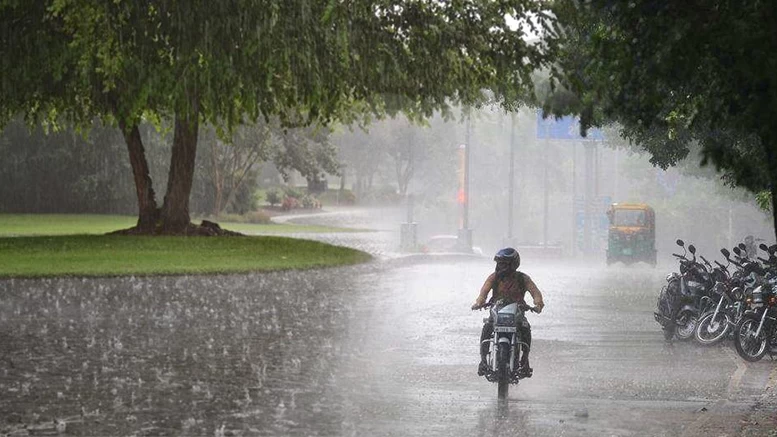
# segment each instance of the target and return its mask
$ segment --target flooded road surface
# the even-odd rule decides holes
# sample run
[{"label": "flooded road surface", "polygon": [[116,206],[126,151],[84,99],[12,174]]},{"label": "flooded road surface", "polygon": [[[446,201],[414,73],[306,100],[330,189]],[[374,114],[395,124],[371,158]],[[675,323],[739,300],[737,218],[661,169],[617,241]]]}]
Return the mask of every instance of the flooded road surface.
[{"label": "flooded road surface", "polygon": [[[733,435],[764,387],[774,364],[768,360],[746,366],[729,345],[704,349],[689,342],[665,346],[658,324],[651,319],[656,292],[663,278],[655,270],[566,268],[562,265],[526,265],[526,269],[545,294],[546,310],[540,315],[528,315],[533,327],[532,363],[535,376],[512,387],[507,406],[499,406],[496,400],[496,386],[475,375],[479,329],[484,312],[473,313],[468,309],[491,263],[483,262],[461,262],[457,265],[423,264],[397,268],[383,278],[351,335],[366,351],[365,366],[354,365],[347,385],[359,387],[352,396],[357,396],[355,415],[351,419],[356,435],[514,435],[520,432],[530,435],[620,435]],[[369,376],[369,389],[364,388],[365,371]]]},{"label": "flooded road surface", "polygon": [[[487,259],[470,257],[384,257],[364,266],[297,273],[197,277],[31,280],[0,281],[0,435],[235,436],[252,435],[503,436],[680,436],[735,435],[753,403],[761,393],[775,364],[767,359],[747,366],[728,344],[707,349],[686,342],[667,347],[651,313],[665,273],[659,269],[625,269],[524,261],[524,267],[545,294],[546,310],[532,316],[534,377],[512,387],[507,404],[496,403],[496,386],[476,376],[478,342],[483,313],[468,310],[493,263]],[[389,254],[391,238],[380,232],[368,235],[365,245]],[[358,245],[357,233],[342,237]]]}]

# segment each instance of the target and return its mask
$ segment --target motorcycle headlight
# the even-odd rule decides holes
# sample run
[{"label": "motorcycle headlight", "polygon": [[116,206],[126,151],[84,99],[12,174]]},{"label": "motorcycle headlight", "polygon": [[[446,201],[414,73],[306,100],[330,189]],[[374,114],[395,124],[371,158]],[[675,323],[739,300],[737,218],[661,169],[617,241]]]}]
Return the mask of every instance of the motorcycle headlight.
[{"label": "motorcycle headlight", "polygon": [[506,326],[514,326],[515,324],[515,316],[512,314],[498,314],[497,319],[497,325]]}]

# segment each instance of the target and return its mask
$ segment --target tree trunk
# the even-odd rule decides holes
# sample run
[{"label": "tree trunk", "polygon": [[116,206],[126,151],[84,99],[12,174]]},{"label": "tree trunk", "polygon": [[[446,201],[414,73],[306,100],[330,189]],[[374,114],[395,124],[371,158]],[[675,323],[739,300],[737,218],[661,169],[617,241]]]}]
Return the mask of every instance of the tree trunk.
[{"label": "tree trunk", "polygon": [[172,153],[169,172],[167,189],[161,214],[163,233],[185,234],[190,226],[189,201],[193,181],[198,134],[198,111],[192,111],[187,116],[176,114],[174,132]]},{"label": "tree trunk", "polygon": [[[774,207],[777,205],[777,185],[773,181],[770,188],[771,196],[771,208],[776,241],[777,241],[777,208]],[[775,177],[773,174],[772,178],[775,179]]]},{"label": "tree trunk", "polygon": [[141,138],[138,125],[128,126],[123,122],[119,123],[126,142],[133,174],[135,184],[138,203],[138,213],[137,230],[143,233],[152,233],[154,232],[159,215],[148,164]]}]

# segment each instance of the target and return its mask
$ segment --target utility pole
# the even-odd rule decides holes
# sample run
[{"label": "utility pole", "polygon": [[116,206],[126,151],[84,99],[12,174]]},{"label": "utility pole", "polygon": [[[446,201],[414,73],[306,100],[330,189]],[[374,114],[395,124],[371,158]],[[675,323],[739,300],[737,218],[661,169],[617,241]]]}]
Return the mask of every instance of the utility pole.
[{"label": "utility pole", "polygon": [[584,251],[588,253],[592,248],[592,223],[593,215],[591,205],[592,207],[595,187],[594,188],[595,146],[592,142],[587,142],[584,147],[585,155],[585,177],[584,200]]},{"label": "utility pole", "polygon": [[572,142],[572,200],[571,204],[572,214],[572,231],[571,233],[572,239],[570,247],[570,254],[573,258],[576,254],[577,238],[577,203],[576,205],[577,197],[577,163],[576,142]]},{"label": "utility pole", "polygon": [[462,172],[460,183],[461,189],[458,201],[460,202],[461,208],[461,219],[457,242],[460,250],[467,251],[472,251],[472,232],[469,226],[469,197],[470,175],[471,139],[471,128],[470,115],[468,113],[465,128],[465,143],[460,148],[460,153],[463,152],[463,160],[461,172]]},{"label": "utility pole", "polygon": [[464,194],[465,192],[463,208],[463,228],[469,230],[469,202],[470,170],[471,148],[471,127],[470,116],[468,115],[466,123],[465,142],[466,147],[465,149],[464,172]]},{"label": "utility pole", "polygon": [[547,247],[548,233],[548,198],[549,194],[548,185],[548,164],[547,151],[550,146],[550,135],[549,131],[550,123],[549,121],[545,123],[545,143],[542,154],[543,170],[543,186],[544,190],[543,197],[543,247]]},{"label": "utility pole", "polygon": [[514,196],[515,174],[515,121],[516,117],[515,113],[511,113],[511,128],[509,162],[509,173],[508,204],[508,221],[507,236],[508,244],[512,245],[513,244],[514,206]]},{"label": "utility pole", "polygon": [[548,149],[550,145],[549,139],[546,139],[546,143],[543,149],[543,185],[544,189],[543,210],[543,247],[547,247],[548,243],[548,214],[549,204],[548,169]]}]

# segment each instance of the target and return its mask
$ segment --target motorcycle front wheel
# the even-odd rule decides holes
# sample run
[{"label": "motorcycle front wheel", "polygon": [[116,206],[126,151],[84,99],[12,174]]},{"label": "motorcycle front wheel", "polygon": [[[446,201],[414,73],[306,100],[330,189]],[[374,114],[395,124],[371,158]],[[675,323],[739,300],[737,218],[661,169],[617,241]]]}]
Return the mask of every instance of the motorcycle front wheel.
[{"label": "motorcycle front wheel", "polygon": [[[718,312],[716,316],[714,312],[708,312],[699,319],[694,334],[696,341],[705,346],[711,346],[723,340],[726,336],[729,330],[730,324],[729,316],[723,312]],[[713,320],[713,316],[717,317]]]},{"label": "motorcycle front wheel", "polygon": [[677,316],[676,321],[677,325],[675,331],[676,335],[679,340],[687,340],[691,338],[694,334],[698,320],[695,314],[690,311],[683,311]]},{"label": "motorcycle front wheel", "polygon": [[734,341],[737,352],[745,361],[754,362],[758,361],[764,356],[767,351],[767,340],[764,328],[757,337],[756,334],[760,320],[753,317],[744,317],[739,323],[736,328]]},{"label": "motorcycle front wheel", "polygon": [[506,343],[499,343],[497,351],[497,367],[498,399],[506,399],[508,394],[510,374],[509,360],[510,358],[510,345]]}]

